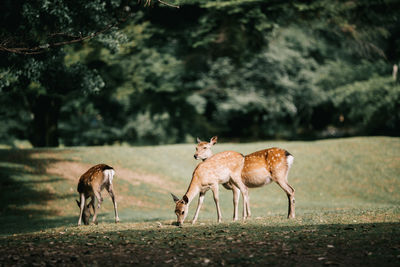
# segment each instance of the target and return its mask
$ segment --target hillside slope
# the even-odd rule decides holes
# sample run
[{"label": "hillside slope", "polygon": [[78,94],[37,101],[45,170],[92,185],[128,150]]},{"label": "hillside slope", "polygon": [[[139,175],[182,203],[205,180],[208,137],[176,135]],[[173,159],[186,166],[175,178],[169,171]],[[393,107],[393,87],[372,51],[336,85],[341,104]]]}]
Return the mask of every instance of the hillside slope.
[{"label": "hillside slope", "polygon": [[[175,219],[174,208],[170,192],[180,196],[184,194],[189,184],[193,170],[198,162],[193,159],[195,144],[142,147],[116,146],[102,147],[80,147],[53,149],[0,150],[0,185],[3,190],[0,199],[0,222],[4,227],[0,230],[0,234],[8,234],[31,231],[60,226],[76,225],[78,214],[76,185],[80,175],[93,165],[99,163],[107,163],[116,169],[114,184],[122,222],[171,221]],[[214,153],[226,150],[233,150],[246,154],[262,149],[275,146],[286,149],[295,156],[294,164],[289,175],[289,182],[296,190],[296,215],[300,220],[310,214],[324,220],[323,214],[339,214],[343,219],[357,213],[370,212],[384,213],[388,209],[399,219],[400,189],[400,138],[378,137],[362,137],[306,142],[266,142],[239,144],[221,143],[214,146]],[[250,189],[250,196],[253,218],[284,217],[287,211],[287,196],[275,183],[262,188]],[[232,192],[220,187],[220,200],[224,222],[230,222],[233,213]],[[211,192],[208,192],[198,221],[216,221],[216,213]],[[104,191],[104,204],[100,211],[99,222],[113,222],[112,202]],[[190,208],[189,221],[193,215],[197,201],[194,201]]]}]

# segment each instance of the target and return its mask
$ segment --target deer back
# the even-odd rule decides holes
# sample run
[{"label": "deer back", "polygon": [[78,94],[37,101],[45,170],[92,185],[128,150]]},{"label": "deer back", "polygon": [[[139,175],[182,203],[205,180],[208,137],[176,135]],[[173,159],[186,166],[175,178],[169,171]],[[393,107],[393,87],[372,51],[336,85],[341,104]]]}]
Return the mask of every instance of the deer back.
[{"label": "deer back", "polygon": [[[100,190],[105,181],[104,172],[108,170],[114,171],[112,167],[105,164],[99,164],[92,167],[88,170],[80,177],[77,190],[80,193],[85,193],[86,196],[92,196],[93,194],[93,190]],[[111,177],[111,181],[109,182],[112,182],[112,174]]]},{"label": "deer back", "polygon": [[193,178],[198,179],[200,184],[203,186],[214,183],[223,183],[228,181],[232,173],[236,173],[240,175],[244,162],[244,156],[238,152],[232,151],[226,151],[215,154],[209,158],[199,164],[196,168],[193,174]]}]

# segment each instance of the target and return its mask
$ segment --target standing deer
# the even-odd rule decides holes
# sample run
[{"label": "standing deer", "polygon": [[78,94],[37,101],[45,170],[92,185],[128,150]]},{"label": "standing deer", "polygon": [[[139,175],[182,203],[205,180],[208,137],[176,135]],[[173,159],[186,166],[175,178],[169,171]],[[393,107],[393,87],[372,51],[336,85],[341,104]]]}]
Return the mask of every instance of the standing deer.
[{"label": "standing deer", "polygon": [[[90,209],[92,207],[94,211],[94,214],[92,222],[97,224],[97,213],[103,200],[101,196],[101,192],[105,187],[112,199],[114,207],[115,217],[115,222],[118,223],[119,219],[117,209],[117,205],[114,194],[113,190],[113,186],[112,182],[115,172],[113,168],[105,164],[99,164],[92,167],[87,171],[80,177],[78,185],[77,190],[80,196],[80,201],[76,200],[77,204],[80,209],[80,214],[78,222],[78,226],[81,225],[82,219],[85,225],[88,225],[91,214]],[[91,201],[87,204],[88,198],[91,198]],[[98,204],[96,207],[95,203],[97,199]]]},{"label": "standing deer", "polygon": [[[215,136],[211,138],[210,142],[205,142],[201,141],[198,137],[197,140],[198,144],[196,148],[196,152],[194,155],[195,160],[200,159],[204,162],[205,160],[213,155],[211,148],[216,142],[217,144],[217,136]],[[233,192],[233,201],[234,209],[233,220],[236,221],[238,220],[238,206],[239,202],[240,192],[239,188],[235,186],[232,182],[228,182],[221,184],[228,190],[232,190]]]},{"label": "standing deer", "polygon": [[[198,164],[193,173],[191,182],[184,196],[180,199],[171,193],[173,199],[176,204],[175,211],[177,218],[177,225],[182,225],[188,213],[189,205],[196,195],[199,194],[199,199],[197,208],[192,222],[193,224],[197,221],[198,215],[204,199],[205,193],[210,189],[212,190],[217,211],[218,221],[220,223],[222,218],[219,203],[219,184],[224,184],[231,182],[237,187],[241,189],[242,193],[247,191],[246,187],[241,180],[241,174],[244,162],[244,156],[238,152],[230,151],[224,151],[226,152],[221,152],[209,157],[208,159]],[[243,198],[247,200],[247,196],[243,195]]]},{"label": "standing deer", "polygon": [[[241,172],[241,179],[246,188],[250,188],[261,187],[274,181],[286,192],[288,199],[288,218],[295,218],[295,199],[294,197],[295,189],[288,184],[288,173],[293,163],[294,158],[290,153],[283,149],[277,148],[270,148],[255,152],[245,156],[243,169]],[[194,155],[195,159],[201,159],[204,161],[213,155],[211,148],[217,141],[217,137],[215,136],[209,142],[204,142],[197,138],[196,152]],[[234,206],[234,220],[237,216],[237,204],[239,196],[238,189],[234,183],[229,182],[223,187],[233,190]],[[251,216],[249,198],[247,197],[243,203],[243,217],[244,219]]]}]

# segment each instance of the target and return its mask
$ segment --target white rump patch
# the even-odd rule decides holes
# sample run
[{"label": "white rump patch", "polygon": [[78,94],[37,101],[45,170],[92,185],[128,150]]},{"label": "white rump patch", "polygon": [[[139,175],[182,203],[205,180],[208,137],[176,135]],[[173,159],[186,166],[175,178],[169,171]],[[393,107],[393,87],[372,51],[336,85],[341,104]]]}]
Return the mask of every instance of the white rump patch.
[{"label": "white rump patch", "polygon": [[106,182],[108,179],[109,184],[112,184],[113,176],[115,175],[115,171],[112,169],[108,169],[103,171],[104,179]]},{"label": "white rump patch", "polygon": [[292,155],[288,155],[286,159],[287,161],[288,166],[290,169],[293,163],[294,159],[294,157]]}]

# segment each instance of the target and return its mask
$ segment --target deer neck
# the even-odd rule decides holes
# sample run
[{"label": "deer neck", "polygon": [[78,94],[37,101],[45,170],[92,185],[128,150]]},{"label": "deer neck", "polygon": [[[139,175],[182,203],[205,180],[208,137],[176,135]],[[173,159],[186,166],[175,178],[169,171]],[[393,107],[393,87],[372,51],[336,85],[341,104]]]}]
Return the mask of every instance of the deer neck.
[{"label": "deer neck", "polygon": [[186,194],[185,194],[188,199],[188,204],[190,204],[190,203],[200,191],[200,187],[196,178],[197,178],[196,175],[194,175],[187,191]]},{"label": "deer neck", "polygon": [[212,150],[211,153],[209,157],[202,159],[203,162],[209,158],[213,156]]}]

